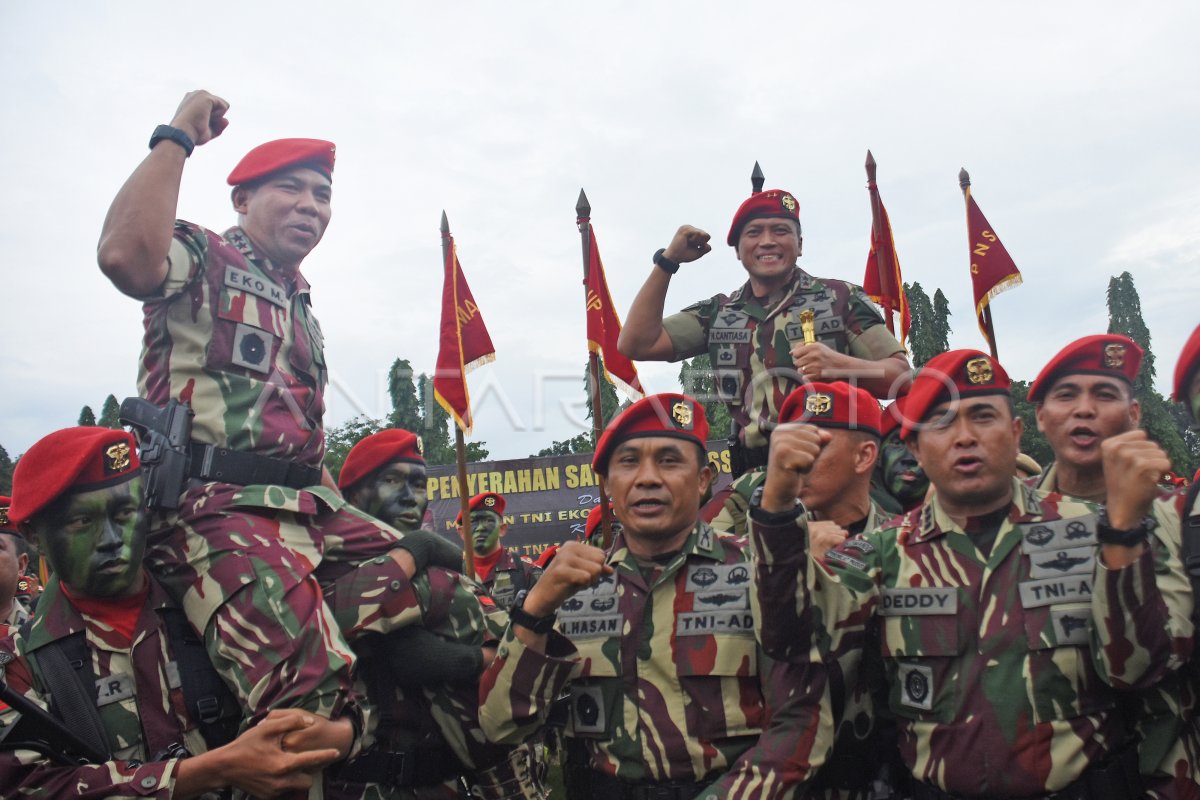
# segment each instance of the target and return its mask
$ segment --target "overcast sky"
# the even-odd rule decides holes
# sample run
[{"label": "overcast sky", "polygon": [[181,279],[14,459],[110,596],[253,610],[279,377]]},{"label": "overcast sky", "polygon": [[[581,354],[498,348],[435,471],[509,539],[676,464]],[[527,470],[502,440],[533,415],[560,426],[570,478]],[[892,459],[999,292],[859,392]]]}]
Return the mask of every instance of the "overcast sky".
[{"label": "overcast sky", "polygon": [[[742,284],[744,272],[723,240],[757,158],[771,187],[787,188],[800,200],[805,237],[802,266],[816,275],[862,282],[871,219],[862,160],[873,149],[906,280],[945,290],[952,307],[952,346],[986,348],[973,316],[959,167],[970,170],[975,198],[1021,269],[1025,283],[993,302],[1001,358],[1014,378],[1030,379],[1063,343],[1106,328],[1105,290],[1110,276],[1129,269],[1140,292],[1164,391],[1185,338],[1200,319],[1200,175],[1197,157],[1200,3],[862,3],[596,2],[312,3],[0,2],[0,152],[8,182],[0,198],[0,252],[5,290],[0,442],[14,458],[46,432],[75,423],[81,406],[134,393],[142,313],[98,273],[94,248],[109,200],[188,89],[207,88],[231,102],[226,133],[191,156],[177,215],[221,231],[234,221],[224,177],[248,148],[283,135],[328,138],[338,143],[333,222],[305,266],[332,367],[327,425],[387,413],[386,371],[397,356],[428,372],[435,364],[442,271],[438,223],[446,209],[466,273],[498,351],[496,362],[471,373],[477,431],[497,458],[521,457],[580,431],[584,342],[581,256],[573,206],[585,187],[609,283],[622,318],[650,268],[650,255],[684,222],[712,232],[715,251],[675,277],[667,303],[671,310]],[[651,391],[677,390],[678,365],[642,364],[642,381]]]}]

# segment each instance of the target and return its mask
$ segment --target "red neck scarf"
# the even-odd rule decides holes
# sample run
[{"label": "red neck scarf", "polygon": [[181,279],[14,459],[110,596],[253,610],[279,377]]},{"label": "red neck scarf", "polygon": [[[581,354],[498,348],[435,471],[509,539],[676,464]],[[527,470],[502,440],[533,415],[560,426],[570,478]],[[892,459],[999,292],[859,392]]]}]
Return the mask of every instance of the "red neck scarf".
[{"label": "red neck scarf", "polygon": [[85,618],[90,626],[92,620],[112,629],[119,638],[119,644],[128,647],[132,642],[132,637],[150,588],[148,578],[140,591],[132,595],[121,597],[87,598],[74,596],[65,585],[60,583],[60,587],[68,600]]}]

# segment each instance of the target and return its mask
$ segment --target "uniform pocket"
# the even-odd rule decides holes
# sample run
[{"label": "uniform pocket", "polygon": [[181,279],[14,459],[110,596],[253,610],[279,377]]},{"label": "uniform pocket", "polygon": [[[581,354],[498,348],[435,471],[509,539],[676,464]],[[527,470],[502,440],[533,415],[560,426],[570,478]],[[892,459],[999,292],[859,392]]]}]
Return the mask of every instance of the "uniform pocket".
[{"label": "uniform pocket", "polygon": [[962,650],[962,638],[958,618],[952,615],[907,615],[883,617],[880,637],[881,649],[889,679],[889,704],[897,715],[911,719],[924,720],[948,719],[956,709],[962,688],[956,678],[956,661]]},{"label": "uniform pocket", "polygon": [[226,288],[221,292],[213,324],[213,334],[207,348],[207,362],[209,367],[224,372],[248,375],[264,376],[270,373],[283,339],[278,328],[280,309],[253,294]]},{"label": "uniform pocket", "polygon": [[765,718],[759,681],[759,663],[757,642],[752,634],[719,634],[677,637],[675,659],[677,675],[684,695],[684,714],[688,732],[700,740],[710,741],[760,733]]}]

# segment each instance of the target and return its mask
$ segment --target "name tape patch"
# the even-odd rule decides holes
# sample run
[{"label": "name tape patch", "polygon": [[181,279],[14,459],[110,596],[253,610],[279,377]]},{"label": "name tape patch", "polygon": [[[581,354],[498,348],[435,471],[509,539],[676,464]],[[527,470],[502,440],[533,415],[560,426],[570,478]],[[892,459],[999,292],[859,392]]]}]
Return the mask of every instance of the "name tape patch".
[{"label": "name tape patch", "polygon": [[559,631],[571,639],[604,638],[620,635],[623,627],[624,616],[620,614],[572,617],[559,620]]},{"label": "name tape patch", "polygon": [[956,588],[917,587],[905,589],[883,589],[881,593],[881,601],[878,613],[883,616],[939,615],[952,615],[957,613],[958,592]]},{"label": "name tape patch", "polygon": [[227,287],[250,293],[262,298],[282,308],[289,308],[289,302],[283,289],[267,280],[248,271],[239,269],[231,265],[227,265],[224,278],[224,282]]},{"label": "name tape patch", "polygon": [[1034,608],[1043,606],[1085,602],[1090,600],[1092,593],[1092,580],[1090,575],[1069,576],[1022,582],[1019,587],[1023,608]]},{"label": "name tape patch", "polygon": [[749,611],[687,612],[676,615],[676,636],[697,635],[731,632],[753,634],[754,628],[753,614]]}]

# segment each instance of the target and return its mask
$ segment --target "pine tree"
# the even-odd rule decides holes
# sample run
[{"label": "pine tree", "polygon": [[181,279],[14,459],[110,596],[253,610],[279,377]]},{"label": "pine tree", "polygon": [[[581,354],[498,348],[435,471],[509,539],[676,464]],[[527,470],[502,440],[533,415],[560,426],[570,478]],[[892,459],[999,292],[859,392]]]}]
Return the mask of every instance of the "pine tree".
[{"label": "pine tree", "polygon": [[945,352],[949,350],[949,337],[952,331],[949,321],[950,311],[948,300],[940,288],[935,291],[934,299],[932,327],[934,332],[933,341],[939,352]]},{"label": "pine tree", "polygon": [[97,423],[95,415],[90,406],[85,405],[81,410],[77,424],[80,426],[96,426]]},{"label": "pine tree", "polygon": [[[1134,393],[1141,405],[1142,418],[1141,425],[1151,439],[1159,443],[1173,463],[1176,473],[1190,476],[1195,472],[1200,461],[1195,447],[1189,446],[1188,431],[1181,417],[1171,409],[1172,404],[1155,390],[1153,385],[1156,374],[1155,359],[1151,349],[1151,337],[1142,315],[1140,300],[1131,275],[1128,271],[1110,279],[1107,294],[1109,317],[1108,332],[1126,335],[1145,350],[1140,370],[1134,384]],[[1189,442],[1196,442],[1193,436]]]},{"label": "pine tree", "polygon": [[0,494],[11,496],[12,492],[12,474],[15,466],[4,447],[0,446]]},{"label": "pine tree", "polygon": [[682,362],[679,377],[682,392],[696,399],[703,405],[709,425],[711,438],[725,438],[732,435],[732,421],[728,408],[717,393],[709,354],[705,353],[695,357],[690,362],[686,360]]},{"label": "pine tree", "polygon": [[1014,381],[1010,389],[1013,402],[1014,414],[1023,420],[1024,428],[1020,444],[1020,451],[1030,456],[1045,468],[1054,460],[1053,450],[1037,427],[1036,414],[1036,405],[1027,400],[1029,383],[1024,381]]},{"label": "pine tree", "polygon": [[907,343],[911,352],[913,366],[919,368],[936,355],[949,350],[949,335],[951,331],[948,319],[950,314],[948,301],[940,289],[936,290],[933,302],[918,282],[905,285],[911,319]]},{"label": "pine tree", "polygon": [[415,383],[413,379],[414,374],[409,361],[397,358],[392,364],[388,378],[388,390],[392,406],[392,410],[388,417],[388,422],[391,427],[400,428],[421,434],[422,416]]},{"label": "pine tree", "polygon": [[105,400],[99,417],[96,424],[101,427],[117,429],[122,427],[119,420],[120,406],[114,395],[110,394]]}]

